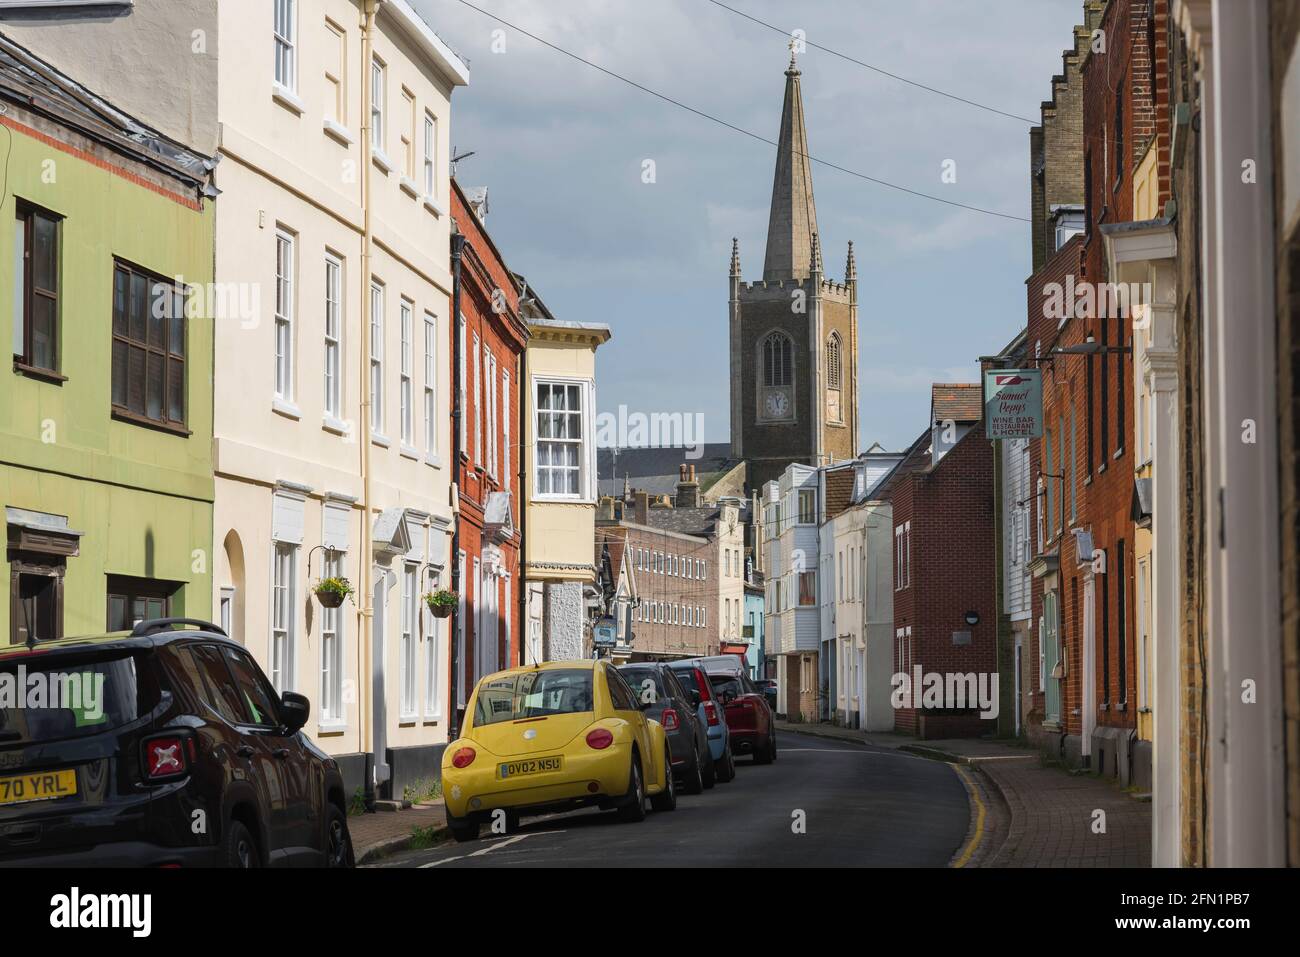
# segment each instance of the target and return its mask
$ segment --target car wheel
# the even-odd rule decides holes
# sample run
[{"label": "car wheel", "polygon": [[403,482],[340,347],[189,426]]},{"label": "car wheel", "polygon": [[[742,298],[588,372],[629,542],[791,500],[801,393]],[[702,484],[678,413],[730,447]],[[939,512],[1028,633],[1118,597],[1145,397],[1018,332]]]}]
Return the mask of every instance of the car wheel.
[{"label": "car wheel", "polygon": [[770,757],[771,762],[775,762],[777,758],[777,743],[774,729],[771,734]]},{"label": "car wheel", "polygon": [[644,820],[646,815],[645,804],[645,793],[643,779],[638,755],[634,752],[632,758],[628,790],[623,803],[618,810],[619,819],[629,822],[639,822]]},{"label": "car wheel", "polygon": [[685,791],[689,794],[699,794],[703,791],[705,786],[703,778],[702,758],[698,749],[694,749],[692,765],[685,783]]},{"label": "car wheel", "polygon": [[734,755],[729,744],[722,758],[722,766],[718,772],[718,780],[723,783],[729,783],[735,778],[735,766]]},{"label": "car wheel", "polygon": [[671,754],[665,751],[665,789],[652,797],[651,802],[652,808],[657,812],[674,811],[677,803],[674,776],[671,767]]},{"label": "car wheel", "polygon": [[260,856],[256,842],[248,828],[241,821],[230,821],[226,829],[223,853],[226,866],[233,868],[248,869],[261,867]]},{"label": "car wheel", "polygon": [[480,822],[472,818],[457,818],[448,811],[446,815],[447,825],[454,839],[459,843],[462,843],[478,839],[480,832]]},{"label": "car wheel", "polygon": [[326,865],[331,868],[350,868],[355,866],[354,852],[345,815],[339,808],[331,804],[327,813],[327,832]]},{"label": "car wheel", "polygon": [[753,755],[753,763],[759,765],[763,765],[771,763],[771,758],[770,743],[766,743],[761,747],[755,748]]}]

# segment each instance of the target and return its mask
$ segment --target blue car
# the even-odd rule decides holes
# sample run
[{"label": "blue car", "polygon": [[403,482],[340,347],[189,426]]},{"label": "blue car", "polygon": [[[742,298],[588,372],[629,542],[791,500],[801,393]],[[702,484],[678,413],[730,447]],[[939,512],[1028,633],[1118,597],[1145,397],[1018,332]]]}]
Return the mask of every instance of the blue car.
[{"label": "blue car", "polygon": [[712,785],[713,780],[724,783],[729,782],[735,778],[735,763],[724,709],[697,658],[670,662],[670,667],[691,696],[696,706],[699,719],[706,729],[712,761],[704,774],[706,787]]}]

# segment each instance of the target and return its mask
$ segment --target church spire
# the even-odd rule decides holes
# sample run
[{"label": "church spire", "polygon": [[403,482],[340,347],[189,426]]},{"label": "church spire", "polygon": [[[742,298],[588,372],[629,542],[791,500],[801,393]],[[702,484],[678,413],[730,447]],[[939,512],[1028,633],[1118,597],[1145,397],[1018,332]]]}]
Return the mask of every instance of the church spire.
[{"label": "church spire", "polygon": [[786,82],[775,169],[764,270],[764,280],[803,279],[810,274],[811,237],[817,233],[817,225],[800,82],[800,72],[796,67],[792,43],[790,67],[785,71]]}]

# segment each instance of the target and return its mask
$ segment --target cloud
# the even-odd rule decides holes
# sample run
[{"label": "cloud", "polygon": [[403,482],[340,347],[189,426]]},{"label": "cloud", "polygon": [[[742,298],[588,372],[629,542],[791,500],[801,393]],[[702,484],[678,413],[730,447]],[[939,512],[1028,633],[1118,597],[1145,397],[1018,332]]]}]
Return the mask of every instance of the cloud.
[{"label": "cloud", "polygon": [[[488,185],[492,199],[488,228],[512,267],[528,274],[550,306],[566,318],[611,323],[615,337],[598,352],[598,405],[653,407],[670,390],[677,407],[708,410],[710,441],[727,437],[727,278],[731,236],[738,236],[745,279],[761,274],[774,159],[774,148],[663,102],[507,29],[505,53],[492,53],[494,21],[454,0],[411,0],[448,44],[471,60],[471,84],[452,96],[451,136],[456,149],[477,151],[458,170],[462,185]],[[818,164],[812,173],[828,273],[840,276],[847,241],[855,240],[860,283],[861,358],[874,379],[861,378],[863,437],[898,447],[916,434],[928,415],[929,383],[959,368],[973,382],[975,357],[1000,347],[1024,321],[1023,281],[1031,266],[1027,223],[992,218],[908,196]],[[1028,124],[936,96],[811,48],[799,58],[811,153],[830,162],[959,202],[1028,215]],[[776,0],[746,0],[737,7],[863,61],[1010,112],[1035,118],[1082,7],[1079,0],[875,3],[848,2],[793,5]],[[768,139],[777,136],[788,52],[784,37],[701,0],[564,0],[472,0],[478,5],[599,65]],[[957,183],[939,181],[944,159],[956,161]],[[655,161],[655,183],[642,183],[642,162]]]}]

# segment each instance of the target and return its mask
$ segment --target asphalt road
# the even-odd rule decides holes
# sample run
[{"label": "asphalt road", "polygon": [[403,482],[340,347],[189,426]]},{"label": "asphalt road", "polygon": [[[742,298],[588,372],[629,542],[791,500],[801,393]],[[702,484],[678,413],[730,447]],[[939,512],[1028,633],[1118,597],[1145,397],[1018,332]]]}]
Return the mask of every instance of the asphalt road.
[{"label": "asphalt road", "polygon": [[[525,818],[517,833],[493,837],[485,826],[481,840],[400,853],[377,864],[382,867],[787,866],[946,866],[965,838],[970,818],[966,790],[952,768],[943,763],[891,750],[790,733],[778,734],[778,761],[762,767],[747,759],[738,760],[736,780],[695,796],[680,794],[675,812],[650,813],[642,823],[622,823],[614,813],[590,809],[542,818]],[[795,826],[801,810],[803,834]]]}]

